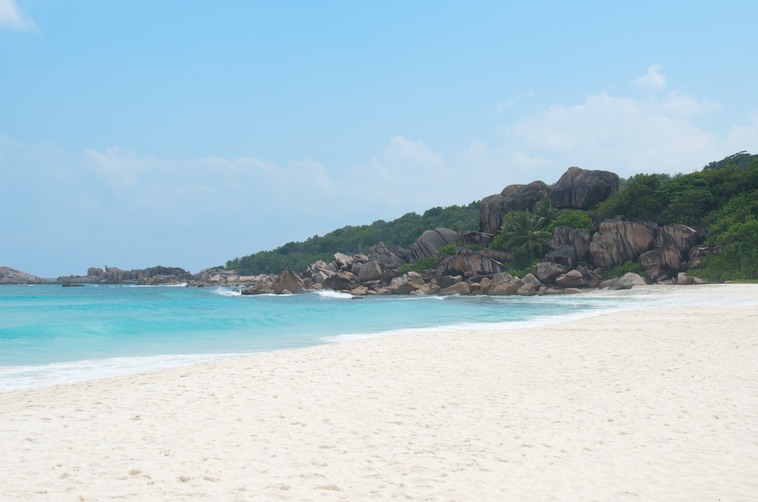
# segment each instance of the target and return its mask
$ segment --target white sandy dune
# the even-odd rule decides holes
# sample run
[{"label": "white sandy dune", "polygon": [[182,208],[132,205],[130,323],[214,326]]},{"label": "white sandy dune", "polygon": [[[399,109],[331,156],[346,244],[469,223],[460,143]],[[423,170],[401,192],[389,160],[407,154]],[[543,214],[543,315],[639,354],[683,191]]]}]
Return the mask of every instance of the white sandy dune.
[{"label": "white sandy dune", "polygon": [[[205,500],[222,501],[421,500],[444,501],[558,500],[758,500],[758,286],[729,285],[669,288],[666,295],[682,295],[683,307],[618,313],[534,329],[400,334],[347,343],[257,355],[149,374],[0,394],[0,500]],[[735,300],[726,304],[686,306],[688,298],[700,301],[715,293]]]}]

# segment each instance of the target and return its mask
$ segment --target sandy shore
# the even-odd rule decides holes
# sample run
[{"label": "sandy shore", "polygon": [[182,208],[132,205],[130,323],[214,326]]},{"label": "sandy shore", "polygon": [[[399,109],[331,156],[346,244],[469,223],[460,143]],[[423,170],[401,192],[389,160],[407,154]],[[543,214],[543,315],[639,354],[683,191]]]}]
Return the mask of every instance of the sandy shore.
[{"label": "sandy shore", "polygon": [[623,312],[534,329],[402,334],[340,344],[257,355],[150,374],[0,394],[0,500],[212,500],[227,501],[390,500],[758,500],[758,284],[651,289],[699,301],[715,293],[735,301],[717,305]]}]

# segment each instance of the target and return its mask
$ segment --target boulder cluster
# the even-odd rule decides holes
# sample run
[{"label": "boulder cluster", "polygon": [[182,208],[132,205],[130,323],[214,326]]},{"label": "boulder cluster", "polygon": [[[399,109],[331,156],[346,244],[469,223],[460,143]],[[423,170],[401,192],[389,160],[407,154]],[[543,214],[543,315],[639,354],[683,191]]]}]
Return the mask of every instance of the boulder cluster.
[{"label": "boulder cluster", "polygon": [[[593,233],[566,227],[557,227],[549,244],[551,251],[522,278],[504,272],[511,253],[486,249],[473,251],[462,243],[476,238],[482,243],[492,239],[491,233],[460,233],[440,228],[426,232],[408,250],[390,251],[381,242],[367,253],[348,256],[337,252],[331,262],[318,261],[312,264],[303,275],[288,271],[278,276],[255,276],[242,294],[278,294],[327,289],[358,295],[410,294],[415,295],[532,295],[578,293],[589,288],[627,289],[646,282],[641,276],[631,273],[612,280],[603,280],[604,271],[630,260],[640,260],[652,281],[673,284],[692,284],[696,280],[686,275],[686,270],[702,256],[704,248],[697,246],[699,235],[694,229],[681,225],[668,225],[661,227],[649,222],[636,223],[619,220],[604,220]],[[424,257],[440,257],[440,247],[457,242],[458,248],[452,255],[441,258],[435,270],[400,273],[399,268],[406,263],[408,255],[418,256],[423,248]],[[224,276],[228,279],[243,281],[242,277]]]},{"label": "boulder cluster", "polygon": [[[337,252],[331,262],[320,261],[312,264],[302,276],[289,271],[279,276],[259,276],[244,290],[243,294],[278,293],[295,293],[310,290],[329,289],[357,295],[386,294],[530,295],[573,293],[589,288],[627,288],[646,282],[641,276],[631,273],[617,279],[603,281],[604,272],[628,261],[640,261],[650,279],[656,282],[676,284],[690,284],[696,281],[685,273],[687,269],[698,266],[708,249],[697,245],[704,239],[698,231],[685,225],[673,224],[661,227],[652,222],[634,222],[617,219],[599,222],[593,232],[562,226],[554,228],[547,255],[525,277],[517,277],[505,272],[512,253],[487,248],[508,212],[534,208],[542,200],[549,199],[554,207],[564,209],[587,209],[597,205],[619,189],[619,176],[609,171],[592,171],[571,167],[551,189],[541,180],[524,185],[509,185],[498,194],[485,197],[480,205],[480,231],[463,233],[444,228],[425,231],[408,249],[397,248],[389,249],[380,242],[366,253],[349,256]],[[416,260],[430,257],[440,260],[436,270],[400,273],[401,266]],[[441,256],[440,249],[454,243],[457,249],[451,255]]]}]

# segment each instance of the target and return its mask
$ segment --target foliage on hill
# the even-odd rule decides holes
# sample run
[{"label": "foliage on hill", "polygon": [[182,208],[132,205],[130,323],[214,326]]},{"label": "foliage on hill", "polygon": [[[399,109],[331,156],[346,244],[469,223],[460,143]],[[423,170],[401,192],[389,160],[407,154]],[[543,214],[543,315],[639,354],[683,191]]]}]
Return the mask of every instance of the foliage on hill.
[{"label": "foliage on hill", "polygon": [[706,245],[723,247],[723,251],[718,255],[706,257],[704,269],[690,271],[695,275],[714,281],[722,281],[728,279],[758,279],[758,156],[740,152],[717,162],[712,162],[705,166],[702,171],[672,177],[654,174],[639,174],[625,181],[625,189],[613,195],[599,206],[597,214],[603,217],[621,216],[628,219],[643,219],[653,221],[659,224],[680,223],[707,231]]},{"label": "foliage on hill", "polygon": [[384,242],[388,247],[393,245],[407,247],[417,239],[424,231],[439,227],[446,227],[454,230],[467,231],[478,229],[479,215],[479,201],[464,206],[434,207],[420,215],[414,212],[408,213],[390,222],[379,220],[369,225],[342,227],[323,236],[314,236],[303,242],[290,242],[274,250],[258,252],[250,255],[228,261],[226,267],[245,274],[275,274],[287,269],[302,271],[309,265],[318,260],[330,261],[335,253],[353,254],[363,252],[379,242]]},{"label": "foliage on hill", "polygon": [[[556,211],[546,199],[534,212],[513,212],[506,216],[502,230],[490,247],[514,250],[514,266],[527,265],[540,258],[551,230],[560,224],[591,231],[598,219],[620,217],[631,220],[648,220],[659,224],[680,223],[707,231],[706,245],[719,247],[723,252],[706,258],[704,268],[690,272],[714,282],[732,279],[758,279],[758,156],[741,152],[708,164],[701,171],[673,176],[662,174],[640,174],[621,181],[621,190],[610,197],[591,212],[572,210]],[[363,252],[377,243],[407,247],[426,230],[442,227],[463,231],[478,229],[479,201],[464,206],[436,207],[422,214],[410,213],[390,222],[380,220],[369,225],[344,227],[320,237],[315,235],[304,242],[291,242],[271,251],[263,251],[227,262],[226,267],[245,274],[278,273],[286,269],[301,271],[317,260],[330,261],[336,252],[351,254]],[[408,270],[434,267],[436,259],[421,263],[408,264]]]},{"label": "foliage on hill", "polygon": [[725,206],[731,198],[743,193],[758,189],[758,155],[749,155],[751,162],[746,165],[741,153],[735,155],[739,156],[740,162],[725,162],[735,156],[728,157],[721,161],[708,164],[702,171],[672,177],[658,174],[638,174],[625,181],[623,190],[618,192],[599,205],[597,212],[599,216],[609,218],[620,216],[629,219],[645,219],[663,225],[671,223],[680,223],[700,228],[707,224],[706,217],[711,213]]}]

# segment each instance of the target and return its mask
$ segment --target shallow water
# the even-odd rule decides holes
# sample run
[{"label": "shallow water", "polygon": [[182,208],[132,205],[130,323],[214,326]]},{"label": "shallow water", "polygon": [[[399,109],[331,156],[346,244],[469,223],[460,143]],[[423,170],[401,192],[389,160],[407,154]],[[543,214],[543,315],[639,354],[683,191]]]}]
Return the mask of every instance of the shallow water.
[{"label": "shallow water", "polygon": [[536,297],[428,297],[394,296],[368,297],[357,301],[347,294],[324,292],[284,296],[241,296],[231,288],[140,287],[134,286],[92,286],[64,288],[57,285],[0,286],[0,392],[165,368],[240,354],[316,345],[409,329],[461,326],[493,327],[534,325],[625,308],[649,306],[658,301],[647,295],[583,295]]}]

